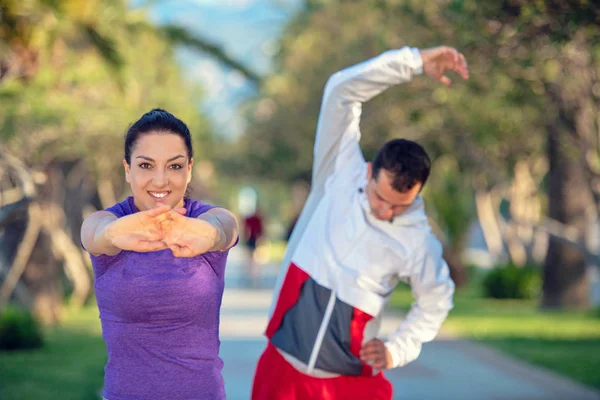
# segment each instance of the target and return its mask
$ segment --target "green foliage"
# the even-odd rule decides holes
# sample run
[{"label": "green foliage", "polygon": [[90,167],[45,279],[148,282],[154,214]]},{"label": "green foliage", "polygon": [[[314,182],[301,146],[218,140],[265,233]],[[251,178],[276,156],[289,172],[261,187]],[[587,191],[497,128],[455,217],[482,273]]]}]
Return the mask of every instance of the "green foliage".
[{"label": "green foliage", "polygon": [[[600,375],[597,371],[600,367],[600,358],[597,351],[600,346],[600,338],[583,338],[575,340],[565,339],[506,338],[503,339],[483,339],[482,342],[495,348],[532,364],[537,365],[568,377],[591,387],[600,388]],[[561,320],[555,323],[560,324]]]},{"label": "green foliage", "polygon": [[21,309],[9,306],[0,313],[0,350],[6,350],[29,349],[38,348],[43,345],[42,334],[39,323],[29,312]]},{"label": "green foliage", "polygon": [[519,268],[512,264],[497,267],[493,270],[484,278],[483,283],[484,292],[487,297],[501,299],[534,299],[539,296],[541,289],[541,277],[539,268],[529,267],[523,267]]},{"label": "green foliage", "polygon": [[104,371],[107,356],[104,342],[101,336],[101,329],[97,306],[95,304],[78,309],[72,308],[65,309],[65,317],[59,326],[46,330],[44,348],[21,352],[8,352],[0,354],[0,384],[2,399],[42,399],[53,400],[72,399],[83,400],[99,399],[98,395],[103,383]]},{"label": "green foliage", "polygon": [[476,216],[472,187],[469,180],[463,178],[464,172],[455,158],[450,156],[442,156],[434,163],[431,174],[423,194],[427,204],[433,208],[429,214],[440,226],[449,243],[447,245],[452,246],[454,250],[460,251],[466,241],[469,227]]},{"label": "green foliage", "polygon": [[[476,278],[471,281],[467,287],[457,290],[454,297],[454,306],[442,328],[445,332],[456,337],[474,340],[494,347],[526,362],[541,366],[585,384],[600,388],[600,376],[597,372],[600,367],[600,354],[597,350],[600,343],[600,319],[591,312],[587,313],[568,311],[541,311],[538,299],[504,299],[484,298],[481,282]],[[394,292],[390,304],[405,313],[413,301],[409,288],[403,285]]]}]

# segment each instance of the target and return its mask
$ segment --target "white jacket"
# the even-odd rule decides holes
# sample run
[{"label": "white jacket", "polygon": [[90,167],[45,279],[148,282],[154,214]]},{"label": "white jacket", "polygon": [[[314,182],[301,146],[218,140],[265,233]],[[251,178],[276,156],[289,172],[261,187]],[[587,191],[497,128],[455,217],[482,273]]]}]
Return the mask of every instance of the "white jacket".
[{"label": "white jacket", "polygon": [[422,61],[418,50],[406,47],[400,50],[388,51],[375,58],[336,73],[326,83],[318,125],[314,150],[313,175],[311,192],[290,239],[276,287],[271,317],[282,297],[280,291],[291,264],[305,272],[319,287],[329,289],[327,307],[320,318],[319,333],[312,343],[311,355],[303,360],[280,348],[280,352],[301,371],[317,376],[332,376],[327,370],[321,371],[315,363],[328,330],[334,302],[348,305],[375,317],[366,324],[362,333],[362,344],[378,336],[382,314],[397,283],[401,280],[410,284],[415,301],[408,315],[395,332],[387,338],[386,345],[393,359],[393,367],[402,366],[418,358],[423,343],[433,340],[452,305],[454,288],[447,265],[442,257],[442,247],[428,225],[420,195],[408,210],[394,218],[392,222],[378,220],[371,214],[364,189],[367,183],[366,163],[359,146],[362,104],[391,86],[411,80],[412,76],[422,72]]}]

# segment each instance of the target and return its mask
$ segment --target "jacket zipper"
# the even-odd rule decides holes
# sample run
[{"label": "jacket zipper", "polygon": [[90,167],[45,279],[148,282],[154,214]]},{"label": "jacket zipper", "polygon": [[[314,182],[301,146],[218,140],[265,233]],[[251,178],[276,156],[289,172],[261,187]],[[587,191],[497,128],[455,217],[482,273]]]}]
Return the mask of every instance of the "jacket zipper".
[{"label": "jacket zipper", "polygon": [[307,368],[307,373],[311,374],[313,370],[317,360],[318,354],[322,345],[328,324],[332,315],[336,299],[336,294],[334,290],[332,290],[330,296],[325,313],[314,344],[313,349],[310,356],[309,361]]}]

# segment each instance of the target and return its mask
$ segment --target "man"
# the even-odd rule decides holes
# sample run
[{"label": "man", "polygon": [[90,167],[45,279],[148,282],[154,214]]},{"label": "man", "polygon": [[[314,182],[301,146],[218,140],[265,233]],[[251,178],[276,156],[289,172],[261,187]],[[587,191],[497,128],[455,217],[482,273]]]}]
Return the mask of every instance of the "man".
[{"label": "man", "polygon": [[[449,46],[422,50],[406,47],[400,50],[389,51],[375,58],[334,74],[326,84],[316,136],[311,192],[289,242],[266,331],[269,342],[257,365],[252,396],[254,400],[286,399],[392,399],[392,387],[380,371],[405,365],[418,357],[423,343],[433,340],[452,305],[453,285],[439,242],[431,232],[419,194],[429,175],[431,161],[422,147],[415,142],[399,139],[388,142],[379,150],[372,163],[366,163],[359,147],[360,134],[359,127],[362,104],[392,86],[409,80],[422,72],[449,87],[451,81],[444,75],[449,69],[468,79],[467,64],[462,54]],[[416,301],[400,327],[384,341],[377,338],[382,314],[396,285],[401,280],[410,284]]]}]

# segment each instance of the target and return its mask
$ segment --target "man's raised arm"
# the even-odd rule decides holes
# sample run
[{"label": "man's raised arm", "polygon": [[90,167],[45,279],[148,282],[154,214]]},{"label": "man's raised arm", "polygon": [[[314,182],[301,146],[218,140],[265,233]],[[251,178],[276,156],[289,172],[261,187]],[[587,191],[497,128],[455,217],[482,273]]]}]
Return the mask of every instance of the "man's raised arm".
[{"label": "man's raised arm", "polygon": [[414,48],[405,47],[399,50],[391,50],[371,59],[333,74],[329,79],[325,87],[318,124],[314,149],[313,176],[312,184],[314,188],[323,184],[328,177],[343,165],[354,162],[364,161],[359,145],[360,135],[359,126],[363,103],[368,101],[391,86],[411,80],[412,76],[422,72],[422,62],[419,50]]},{"label": "man's raised arm", "polygon": [[451,47],[442,46],[420,51],[415,48],[405,47],[399,50],[390,50],[374,58],[340,71],[331,76],[325,87],[317,129],[314,151],[312,186],[314,190],[324,183],[327,178],[343,165],[346,166],[350,163],[364,161],[359,145],[360,135],[359,126],[363,103],[368,101],[391,86],[409,81],[415,75],[424,72],[433,79],[449,87],[451,81],[445,74],[449,69],[459,73],[464,79],[468,79],[468,68],[463,55]]}]

